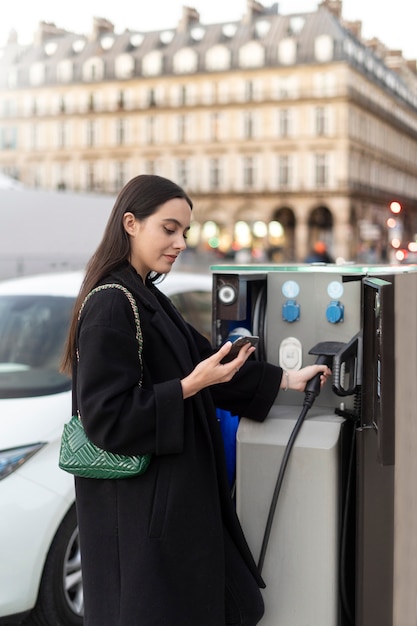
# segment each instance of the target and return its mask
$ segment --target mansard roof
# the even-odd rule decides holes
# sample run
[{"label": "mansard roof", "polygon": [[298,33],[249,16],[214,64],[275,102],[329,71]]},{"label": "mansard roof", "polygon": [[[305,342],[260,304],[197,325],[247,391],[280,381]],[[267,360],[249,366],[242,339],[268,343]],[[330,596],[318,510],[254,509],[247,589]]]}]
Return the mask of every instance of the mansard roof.
[{"label": "mansard roof", "polygon": [[[22,46],[13,40],[0,50],[0,88],[31,88],[31,66],[45,67],[35,87],[49,87],[60,84],[59,64],[66,61],[73,67],[69,83],[87,82],[82,66],[94,59],[102,65],[102,73],[96,78],[102,82],[113,80],[129,80],[151,74],[144,71],[144,62],[150,53],[161,56],[153,76],[204,73],[210,71],[206,64],[206,54],[216,46],[223,46],[230,54],[230,63],[224,72],[242,68],[240,52],[246,45],[258,43],[262,51],[262,67],[278,67],[305,64],[323,64],[341,61],[348,62],[373,80],[383,82],[386,88],[395,90],[406,101],[411,92],[399,74],[389,69],[374,49],[367,45],[348,29],[338,13],[332,10],[328,2],[322,2],[314,12],[279,15],[277,3],[265,8],[254,0],[247,0],[248,11],[241,20],[202,25],[196,10],[184,7],[183,19],[171,29],[156,31],[141,31],[128,29],[118,34],[107,20],[95,18],[93,34],[78,34],[59,29],[52,24],[45,24],[32,44]],[[133,58],[132,74],[120,77],[116,71],[116,61],[122,54]],[[174,60],[179,53],[193,55],[193,63],[176,65]],[[287,56],[279,55],[280,44],[287,45]],[[252,67],[256,69],[261,66],[255,62]],[[294,57],[288,56],[290,48]]]}]

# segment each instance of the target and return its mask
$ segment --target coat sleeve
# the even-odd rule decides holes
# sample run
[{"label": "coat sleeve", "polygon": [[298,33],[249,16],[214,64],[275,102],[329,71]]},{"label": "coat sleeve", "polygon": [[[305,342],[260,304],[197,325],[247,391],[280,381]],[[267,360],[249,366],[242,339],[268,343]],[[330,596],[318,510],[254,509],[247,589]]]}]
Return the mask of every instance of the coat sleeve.
[{"label": "coat sleeve", "polygon": [[246,417],[260,422],[264,421],[276,399],[279,389],[282,376],[282,369],[266,362],[259,362],[249,359],[229,383],[213,386],[211,390],[213,399],[216,407],[225,409],[241,417]]},{"label": "coat sleeve", "polygon": [[[283,373],[283,369],[266,362],[259,362],[250,357],[246,363],[230,382],[217,385],[209,388],[216,407],[231,411],[234,415],[244,416],[257,421],[264,421],[278,394]],[[206,358],[214,353],[208,341],[194,329],[191,329],[201,358]]]},{"label": "coat sleeve", "polygon": [[87,436],[99,447],[119,454],[139,454],[152,453],[156,454],[179,453],[183,450],[184,417],[184,404],[180,379],[175,379],[153,385],[138,386],[139,380],[144,373],[141,369],[138,353],[135,324],[131,307],[125,295],[116,289],[95,294],[87,304],[83,312],[78,335],[79,359],[76,379],[77,403]]}]

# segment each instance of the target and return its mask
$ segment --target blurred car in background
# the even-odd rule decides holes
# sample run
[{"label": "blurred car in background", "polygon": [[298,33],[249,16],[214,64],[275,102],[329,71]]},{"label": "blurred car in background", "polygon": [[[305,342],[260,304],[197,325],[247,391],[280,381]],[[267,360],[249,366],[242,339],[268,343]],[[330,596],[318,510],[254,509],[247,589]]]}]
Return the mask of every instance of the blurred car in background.
[{"label": "blurred car in background", "polygon": [[[71,408],[71,381],[58,371],[72,310],[83,276],[81,271],[16,279],[0,282],[0,553],[1,557],[0,580],[0,623],[17,623],[30,614],[30,622],[47,626],[81,626],[83,622],[83,598],[80,554],[74,498],[73,477],[58,468],[58,456],[63,424],[69,420]],[[172,301],[186,319],[210,339],[211,333],[211,299],[212,279],[209,274],[176,273],[172,272],[158,286]]]}]

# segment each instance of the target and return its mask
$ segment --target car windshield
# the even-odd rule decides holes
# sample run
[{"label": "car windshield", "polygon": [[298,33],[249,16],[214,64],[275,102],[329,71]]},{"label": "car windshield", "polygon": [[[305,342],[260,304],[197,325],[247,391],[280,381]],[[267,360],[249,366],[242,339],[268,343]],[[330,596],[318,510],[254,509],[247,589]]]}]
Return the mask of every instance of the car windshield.
[{"label": "car windshield", "polygon": [[30,295],[0,295],[0,398],[30,397],[57,393],[70,389],[71,385],[70,379],[59,372],[59,367],[68,330],[74,299],[69,297]]},{"label": "car windshield", "polygon": [[195,328],[208,339],[211,340],[212,299],[210,291],[203,291],[196,290],[177,293],[169,296],[175,306],[187,322]]}]

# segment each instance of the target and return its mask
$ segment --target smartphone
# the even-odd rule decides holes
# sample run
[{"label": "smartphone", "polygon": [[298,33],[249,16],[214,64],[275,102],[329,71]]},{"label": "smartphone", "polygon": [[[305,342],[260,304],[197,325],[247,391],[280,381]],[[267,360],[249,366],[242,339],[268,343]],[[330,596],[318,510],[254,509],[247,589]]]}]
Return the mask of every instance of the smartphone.
[{"label": "smartphone", "polygon": [[221,363],[224,364],[231,361],[237,357],[239,352],[242,347],[248,343],[256,347],[259,341],[259,336],[242,336],[233,342],[230,352],[221,360]]}]

